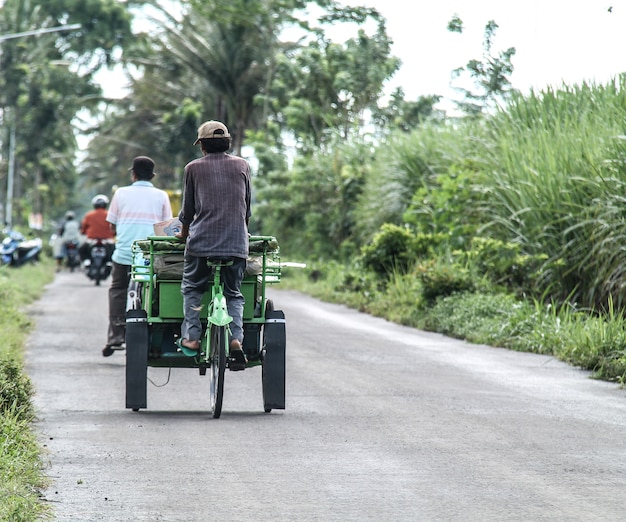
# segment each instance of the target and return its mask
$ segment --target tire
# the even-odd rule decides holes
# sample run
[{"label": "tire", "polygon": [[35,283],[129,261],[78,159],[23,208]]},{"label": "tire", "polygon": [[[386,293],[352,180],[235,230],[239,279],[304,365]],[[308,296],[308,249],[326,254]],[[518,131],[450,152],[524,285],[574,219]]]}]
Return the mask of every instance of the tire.
[{"label": "tire", "polygon": [[269,299],[266,305],[265,323],[263,329],[263,342],[262,383],[264,410],[267,414],[273,409],[285,409],[286,352],[285,316],[281,310],[275,310],[272,303]]},{"label": "tire", "polygon": [[147,370],[149,346],[149,329],[147,321],[147,313],[143,310],[128,310],[126,316],[126,408],[137,411],[141,408],[147,408]]},{"label": "tire", "polygon": [[226,366],[226,345],[228,341],[228,337],[226,331],[226,327],[222,326],[209,325],[208,336],[208,347],[210,355],[210,402],[213,418],[219,418],[222,410],[225,370]]},{"label": "tire", "polygon": [[[90,265],[90,267],[93,271],[93,278],[95,286],[99,286],[100,285],[101,275],[101,267],[97,264],[93,269]],[[92,263],[93,265],[93,260]]]}]

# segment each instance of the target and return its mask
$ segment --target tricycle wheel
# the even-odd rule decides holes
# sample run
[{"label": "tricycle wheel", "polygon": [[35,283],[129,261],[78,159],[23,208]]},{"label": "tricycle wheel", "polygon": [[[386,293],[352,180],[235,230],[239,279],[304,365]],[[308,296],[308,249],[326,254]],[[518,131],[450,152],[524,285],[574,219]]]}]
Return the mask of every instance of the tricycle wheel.
[{"label": "tricycle wheel", "polygon": [[226,344],[229,340],[224,326],[209,325],[208,332],[208,348],[210,356],[210,401],[212,413],[214,418],[219,418],[221,414],[223,398],[224,381],[226,362]]},{"label": "tricycle wheel", "polygon": [[149,334],[146,310],[128,310],[126,317],[126,406],[134,411],[147,407],[147,368],[149,345]]},{"label": "tricycle wheel", "polygon": [[282,310],[273,310],[273,303],[270,310],[270,302],[268,299],[263,334],[263,344],[262,383],[264,407],[265,412],[269,413],[272,409],[285,409],[285,389],[286,353],[285,316]]}]

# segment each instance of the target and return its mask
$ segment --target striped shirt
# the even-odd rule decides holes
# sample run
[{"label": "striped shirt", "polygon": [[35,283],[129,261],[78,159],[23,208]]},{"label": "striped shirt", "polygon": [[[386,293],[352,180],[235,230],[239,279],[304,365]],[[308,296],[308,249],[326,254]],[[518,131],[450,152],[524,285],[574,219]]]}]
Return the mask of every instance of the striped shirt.
[{"label": "striped shirt", "polygon": [[154,234],[153,224],[173,218],[169,198],[165,191],[155,188],[150,181],[136,181],[131,185],[117,189],[112,198],[107,217],[107,221],[116,226],[116,244],[112,259],[117,263],[124,265],[132,265],[132,260],[131,246],[134,240],[143,239]]},{"label": "striped shirt", "polygon": [[225,153],[210,153],[187,164],[184,171],[184,182],[182,207],[178,217],[181,223],[190,225],[186,248],[186,252],[197,257],[205,257],[209,256],[246,258],[248,254],[248,234],[247,221],[251,215],[250,203],[251,199],[250,170],[248,162],[242,158]]}]

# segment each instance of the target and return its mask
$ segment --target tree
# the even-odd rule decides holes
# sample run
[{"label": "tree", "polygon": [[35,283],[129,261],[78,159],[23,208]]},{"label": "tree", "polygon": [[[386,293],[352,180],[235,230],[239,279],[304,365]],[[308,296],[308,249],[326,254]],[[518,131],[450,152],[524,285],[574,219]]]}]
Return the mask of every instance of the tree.
[{"label": "tree", "polygon": [[[467,72],[477,91],[463,87],[456,87],[456,90],[463,94],[464,100],[455,102],[460,110],[471,116],[475,116],[483,112],[494,108],[508,99],[514,91],[509,78],[514,69],[512,59],[517,51],[513,46],[494,55],[493,51],[493,41],[498,26],[495,21],[491,20],[485,26],[483,42],[483,54],[481,60],[475,59],[470,60],[465,67],[459,67],[453,71],[453,77],[458,80]],[[461,34],[463,30],[463,21],[456,15],[448,22],[448,31]]]},{"label": "tree", "polygon": [[293,133],[303,150],[320,147],[337,129],[345,139],[356,129],[358,133],[363,127],[366,110],[376,110],[378,100],[382,93],[384,82],[395,73],[400,63],[398,59],[390,55],[391,41],[387,35],[384,21],[375,10],[358,11],[359,21],[372,17],[377,21],[377,30],[371,37],[362,29],[358,30],[357,36],[340,45],[320,35],[306,46],[289,49],[279,58],[274,82],[272,86],[271,96],[274,101],[274,117],[288,130]]},{"label": "tree", "polygon": [[[196,126],[206,119],[219,119],[228,123],[233,139],[233,148],[239,155],[247,129],[257,126],[255,98],[267,84],[281,20],[276,15],[274,7],[286,3],[279,1],[234,0],[227,5],[213,0],[204,2],[180,1],[177,9],[155,0],[149,2],[159,13],[151,17],[157,29],[147,40],[147,46],[126,52],[126,60],[138,68],[139,75],[156,76],[153,71],[159,71],[160,82],[153,84],[157,97],[173,90],[185,90],[187,98],[201,103]],[[176,111],[176,107],[169,107],[168,112]]]},{"label": "tree", "polygon": [[403,132],[410,132],[415,129],[426,120],[444,120],[445,114],[442,110],[435,109],[435,105],[441,100],[441,96],[437,95],[420,96],[416,101],[407,101],[404,96],[404,90],[398,87],[392,94],[387,105],[373,111],[373,119],[377,126],[385,133],[395,130],[400,130]]},{"label": "tree", "polygon": [[[74,163],[77,148],[72,121],[80,110],[94,108],[99,100],[100,90],[93,80],[93,75],[100,66],[112,63],[112,54],[130,33],[130,17],[123,6],[113,0],[93,0],[88,2],[75,0],[6,0],[0,8],[0,34],[10,34],[47,28],[72,23],[81,23],[81,29],[15,38],[2,42],[0,49],[0,104],[2,119],[0,124],[3,136],[7,136],[9,127],[15,129],[15,197],[19,200],[17,222],[25,222],[24,214],[31,210],[42,211],[41,196],[45,195],[47,209],[58,208],[58,214],[71,198],[76,174]],[[2,139],[2,173],[7,172],[9,139]]]}]

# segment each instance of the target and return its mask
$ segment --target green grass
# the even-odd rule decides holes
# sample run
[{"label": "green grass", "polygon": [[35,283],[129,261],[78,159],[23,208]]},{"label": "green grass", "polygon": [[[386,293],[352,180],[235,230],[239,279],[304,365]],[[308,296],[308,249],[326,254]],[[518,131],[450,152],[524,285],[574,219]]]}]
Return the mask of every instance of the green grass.
[{"label": "green grass", "polygon": [[33,325],[24,308],[39,297],[45,287],[54,277],[54,263],[49,259],[43,259],[41,263],[15,268],[0,266],[0,330],[3,334],[3,342],[0,346],[0,519],[14,522],[42,520],[50,517],[49,508],[41,501],[40,492],[46,485],[46,477],[43,471],[43,452],[33,428],[34,412],[31,400],[33,391],[31,381],[23,370],[24,345]]}]

